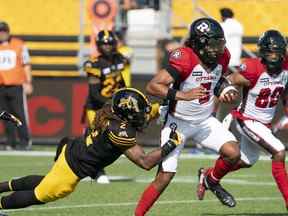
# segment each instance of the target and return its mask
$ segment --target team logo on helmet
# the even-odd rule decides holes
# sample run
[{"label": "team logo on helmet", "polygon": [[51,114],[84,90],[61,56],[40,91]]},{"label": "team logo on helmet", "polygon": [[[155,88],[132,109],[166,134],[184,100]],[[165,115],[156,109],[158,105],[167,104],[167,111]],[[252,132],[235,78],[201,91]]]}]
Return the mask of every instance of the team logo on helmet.
[{"label": "team logo on helmet", "polygon": [[203,22],[199,23],[196,27],[196,29],[202,33],[209,32],[210,30],[210,28],[209,23],[205,22]]},{"label": "team logo on helmet", "polygon": [[118,105],[119,108],[123,108],[131,110],[134,110],[136,112],[140,112],[140,109],[139,108],[137,99],[133,98],[135,97],[130,96],[127,98],[121,98],[121,99]]}]

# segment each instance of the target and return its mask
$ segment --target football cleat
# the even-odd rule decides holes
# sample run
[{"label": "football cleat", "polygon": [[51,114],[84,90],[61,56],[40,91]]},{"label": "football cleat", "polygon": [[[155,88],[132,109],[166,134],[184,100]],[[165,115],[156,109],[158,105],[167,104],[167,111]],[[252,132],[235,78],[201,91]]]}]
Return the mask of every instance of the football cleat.
[{"label": "football cleat", "polygon": [[205,185],[204,184],[204,175],[205,171],[204,168],[200,168],[198,171],[198,181],[197,192],[197,196],[199,200],[203,200],[205,195],[206,189]]},{"label": "football cleat", "polygon": [[197,190],[197,195],[199,200],[203,200],[206,190],[210,190],[218,199],[222,204],[231,208],[236,206],[236,202],[233,196],[228,192],[218,183],[211,183],[208,178],[207,176],[207,172],[202,168],[200,168],[198,172],[199,182]]},{"label": "football cleat", "polygon": [[97,178],[96,182],[99,184],[109,184],[110,182],[110,181],[107,175],[101,175]]}]

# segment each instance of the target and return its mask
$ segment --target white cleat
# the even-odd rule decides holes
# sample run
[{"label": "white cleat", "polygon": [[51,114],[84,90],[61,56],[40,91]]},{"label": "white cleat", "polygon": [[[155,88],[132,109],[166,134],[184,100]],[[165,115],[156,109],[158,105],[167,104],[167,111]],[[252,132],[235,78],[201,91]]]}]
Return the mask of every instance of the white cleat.
[{"label": "white cleat", "polygon": [[107,175],[101,175],[97,178],[96,182],[100,184],[109,184],[110,182],[110,181]]}]

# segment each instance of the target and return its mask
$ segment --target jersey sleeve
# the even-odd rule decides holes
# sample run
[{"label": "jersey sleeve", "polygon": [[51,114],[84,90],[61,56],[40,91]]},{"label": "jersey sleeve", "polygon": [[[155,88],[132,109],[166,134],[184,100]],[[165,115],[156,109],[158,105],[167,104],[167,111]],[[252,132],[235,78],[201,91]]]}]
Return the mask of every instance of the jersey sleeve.
[{"label": "jersey sleeve", "polygon": [[192,54],[192,50],[188,50],[190,49],[182,47],[175,50],[171,52],[169,56],[168,65],[166,69],[170,75],[174,78],[175,81],[182,81],[186,79],[189,75],[191,73],[193,66],[196,62],[197,61],[195,56],[193,55]]},{"label": "jersey sleeve", "polygon": [[251,82],[250,87],[256,86],[255,85],[259,77],[259,74],[257,68],[258,62],[253,59],[245,59],[240,66],[239,69],[240,74],[245,78]]},{"label": "jersey sleeve", "polygon": [[88,61],[84,62],[83,66],[84,70],[87,74],[89,76],[95,76],[99,78],[101,75],[101,71],[99,67],[98,66],[97,62],[90,60],[86,60]]},{"label": "jersey sleeve", "polygon": [[135,129],[128,124],[124,122],[115,121],[111,121],[110,124],[108,131],[108,137],[110,141],[114,144],[118,146],[122,146],[126,147],[135,145],[136,143],[136,129]]}]

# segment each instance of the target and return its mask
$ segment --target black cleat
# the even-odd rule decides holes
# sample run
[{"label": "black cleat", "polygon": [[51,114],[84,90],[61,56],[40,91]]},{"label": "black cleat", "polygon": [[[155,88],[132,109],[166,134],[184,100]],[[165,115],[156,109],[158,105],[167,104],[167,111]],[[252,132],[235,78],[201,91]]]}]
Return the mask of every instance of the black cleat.
[{"label": "black cleat", "polygon": [[233,196],[222,187],[219,183],[215,184],[216,183],[211,183],[207,177],[207,176],[203,168],[199,169],[199,183],[197,193],[200,200],[204,198],[205,190],[209,189],[218,199],[222,204],[232,208],[236,206],[236,202]]}]

